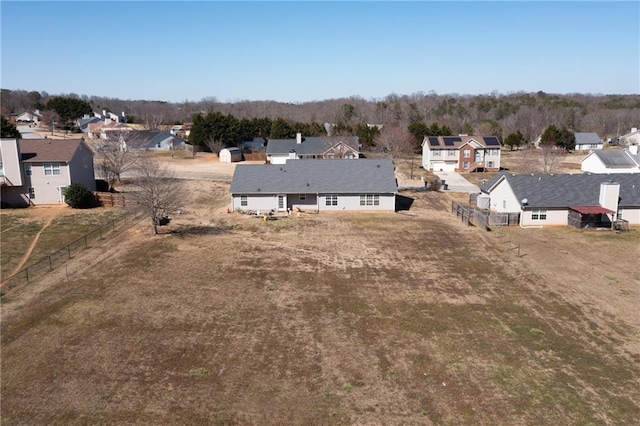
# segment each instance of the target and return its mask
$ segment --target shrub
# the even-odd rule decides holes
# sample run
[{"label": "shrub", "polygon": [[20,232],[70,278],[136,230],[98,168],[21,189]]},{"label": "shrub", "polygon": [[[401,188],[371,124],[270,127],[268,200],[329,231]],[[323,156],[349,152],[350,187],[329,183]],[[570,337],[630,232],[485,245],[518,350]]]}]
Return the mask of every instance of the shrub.
[{"label": "shrub", "polygon": [[65,194],[65,202],[73,208],[83,209],[87,208],[91,208],[97,206],[97,201],[93,193],[80,183],[74,183],[66,188]]}]

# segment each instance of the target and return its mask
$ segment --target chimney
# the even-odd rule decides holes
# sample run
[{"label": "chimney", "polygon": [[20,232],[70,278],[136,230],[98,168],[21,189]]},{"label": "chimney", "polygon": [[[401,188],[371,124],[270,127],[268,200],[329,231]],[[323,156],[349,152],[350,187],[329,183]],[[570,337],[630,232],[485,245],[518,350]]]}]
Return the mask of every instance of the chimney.
[{"label": "chimney", "polygon": [[296,135],[296,142],[297,144],[301,144],[302,142],[302,135],[299,131]]},{"label": "chimney", "polygon": [[289,153],[288,159],[296,159],[297,157],[296,152],[295,150],[291,150]]},{"label": "chimney", "polygon": [[[619,183],[613,182],[602,182],[600,186],[599,202],[600,206],[613,211],[616,212],[618,211],[618,206],[620,187]],[[616,219],[614,214],[613,220]]]},{"label": "chimney", "polygon": [[628,147],[629,152],[634,155],[638,155],[638,146],[634,144]]}]

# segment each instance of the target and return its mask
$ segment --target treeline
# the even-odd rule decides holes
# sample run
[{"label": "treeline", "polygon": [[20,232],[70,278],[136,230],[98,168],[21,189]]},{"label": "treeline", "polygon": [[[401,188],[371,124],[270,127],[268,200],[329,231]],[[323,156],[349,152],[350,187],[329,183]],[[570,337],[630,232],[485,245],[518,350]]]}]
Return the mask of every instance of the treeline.
[{"label": "treeline", "polygon": [[[224,117],[233,117],[240,122],[238,132],[242,133],[247,121],[259,120],[284,121],[294,132],[302,128],[311,135],[326,123],[334,124],[337,132],[357,134],[367,124],[384,125],[399,125],[406,128],[415,123],[429,127],[434,123],[454,134],[464,133],[469,134],[495,135],[505,139],[508,135],[519,132],[529,143],[551,125],[577,132],[594,132],[604,138],[623,134],[640,125],[640,95],[550,94],[544,92],[530,93],[521,92],[506,94],[495,93],[479,95],[440,94],[419,92],[409,95],[391,94],[381,99],[367,100],[358,96],[292,104],[272,101],[254,101],[220,102],[216,97],[205,97],[199,101],[169,102],[149,100],[124,100],[105,97],[80,95],[71,93],[52,96],[45,92],[2,89],[1,98],[2,114],[6,116],[36,109],[55,96],[75,98],[87,103],[96,111],[106,110],[119,114],[124,111],[131,121],[153,128],[194,121],[194,117],[206,118],[212,112]],[[290,137],[291,129],[285,129],[272,134]],[[304,128],[303,124],[316,127]],[[263,127],[260,131],[264,135],[266,131]]]}]

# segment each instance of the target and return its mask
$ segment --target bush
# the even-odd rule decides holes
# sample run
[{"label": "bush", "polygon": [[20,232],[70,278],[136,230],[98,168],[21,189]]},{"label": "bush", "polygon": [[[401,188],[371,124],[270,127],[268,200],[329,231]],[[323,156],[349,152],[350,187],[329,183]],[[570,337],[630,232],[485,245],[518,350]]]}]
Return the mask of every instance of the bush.
[{"label": "bush", "polygon": [[97,206],[97,202],[96,198],[93,193],[81,184],[74,183],[67,187],[64,195],[65,201],[70,207],[75,208],[81,209],[90,208]]}]

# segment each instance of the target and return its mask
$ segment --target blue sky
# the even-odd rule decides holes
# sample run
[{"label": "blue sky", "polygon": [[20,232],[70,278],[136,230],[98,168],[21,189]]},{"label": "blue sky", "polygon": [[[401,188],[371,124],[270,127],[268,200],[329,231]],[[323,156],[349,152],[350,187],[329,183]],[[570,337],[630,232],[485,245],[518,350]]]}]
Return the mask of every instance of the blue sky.
[{"label": "blue sky", "polygon": [[222,2],[210,1],[188,2],[151,1],[139,2],[21,2],[1,0],[1,88],[46,91],[51,94],[67,93],[176,102],[214,96],[221,101],[260,100],[299,102],[354,96],[372,100],[390,95],[423,92],[470,94],[525,92],[629,94],[640,94],[640,3],[636,1],[616,2],[481,2],[336,2]]}]

